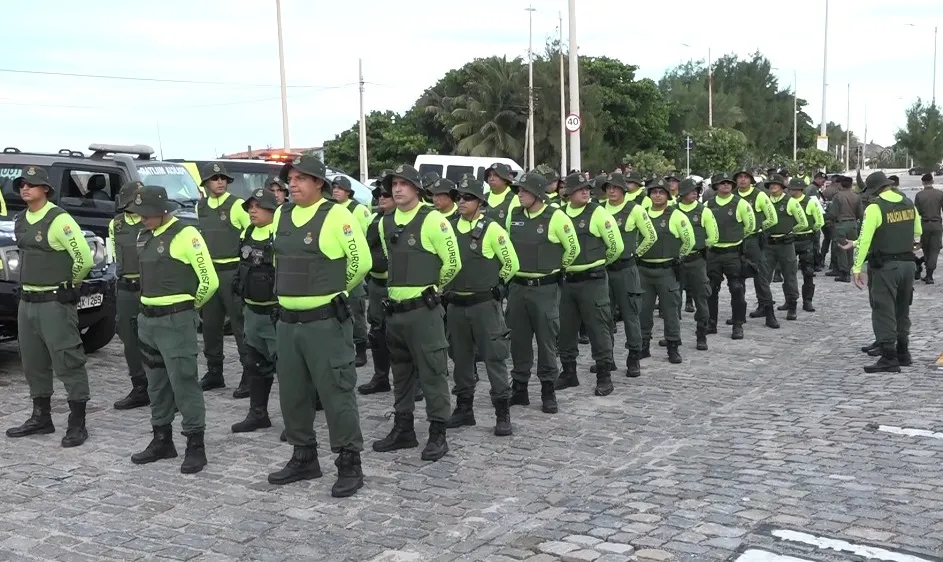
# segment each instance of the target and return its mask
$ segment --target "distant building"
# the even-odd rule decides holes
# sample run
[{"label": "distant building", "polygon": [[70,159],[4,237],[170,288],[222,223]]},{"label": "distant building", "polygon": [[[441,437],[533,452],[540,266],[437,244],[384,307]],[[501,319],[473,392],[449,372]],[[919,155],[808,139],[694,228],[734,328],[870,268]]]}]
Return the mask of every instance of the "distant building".
[{"label": "distant building", "polygon": [[266,159],[273,153],[282,153],[313,154],[323,161],[324,159],[324,150],[323,146],[314,147],[298,148],[294,147],[289,149],[268,147],[259,149],[251,149],[247,151],[222,155],[218,159]]}]

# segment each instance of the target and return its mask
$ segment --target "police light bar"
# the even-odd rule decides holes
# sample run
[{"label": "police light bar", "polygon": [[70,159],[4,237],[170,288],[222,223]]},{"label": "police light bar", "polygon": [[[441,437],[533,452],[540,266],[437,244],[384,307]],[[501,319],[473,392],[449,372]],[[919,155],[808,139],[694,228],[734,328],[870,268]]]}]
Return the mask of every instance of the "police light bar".
[{"label": "police light bar", "polygon": [[124,145],[102,144],[91,144],[88,149],[93,152],[92,158],[100,159],[109,154],[127,154],[136,156],[141,160],[149,160],[154,153],[154,149],[146,145]]}]

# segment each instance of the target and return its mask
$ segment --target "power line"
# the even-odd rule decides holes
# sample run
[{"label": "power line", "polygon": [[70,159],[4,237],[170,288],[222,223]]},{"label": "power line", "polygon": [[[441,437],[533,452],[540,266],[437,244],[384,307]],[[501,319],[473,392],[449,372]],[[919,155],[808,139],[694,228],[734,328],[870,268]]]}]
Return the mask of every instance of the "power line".
[{"label": "power line", "polygon": [[[270,88],[279,88],[281,85],[208,81],[173,79],[141,77],[89,74],[63,72],[41,71],[18,69],[10,69],[0,68],[0,72],[7,73],[82,78],[160,83],[229,86]],[[321,89],[334,89],[342,86],[296,85],[288,85],[289,88]]]}]

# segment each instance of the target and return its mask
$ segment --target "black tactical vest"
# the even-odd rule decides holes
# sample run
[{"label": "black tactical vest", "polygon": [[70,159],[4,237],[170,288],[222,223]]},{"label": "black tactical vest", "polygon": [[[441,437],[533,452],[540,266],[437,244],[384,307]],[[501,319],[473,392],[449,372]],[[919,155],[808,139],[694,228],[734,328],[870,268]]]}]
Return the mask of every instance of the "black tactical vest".
[{"label": "black tactical vest", "polygon": [[899,202],[892,202],[878,196],[873,199],[873,203],[879,207],[882,221],[875,231],[868,255],[881,255],[886,256],[913,253],[914,221],[917,213],[914,205],[906,196]]},{"label": "black tactical vest", "polygon": [[138,254],[141,277],[141,297],[161,297],[180,294],[195,295],[199,282],[191,264],[173,258],[170,254],[170,246],[174,238],[187,226],[179,221],[173,221],[162,234],[155,236],[151,230],[143,230],[138,239]]},{"label": "black tactical vest", "polygon": [[382,274],[388,272],[388,259],[383,250],[379,230],[379,225],[384,215],[377,215],[367,228],[366,238],[372,258],[372,263],[371,272],[377,274]]},{"label": "black tactical vest", "polygon": [[[54,219],[66,212],[57,206],[52,206],[42,219],[33,224],[28,223],[25,210],[15,217],[14,230],[20,257],[20,282],[25,285],[48,286],[57,286],[72,280],[73,258],[68,250],[59,251],[52,248],[48,239],[49,228]],[[85,243],[84,239],[79,243]]]},{"label": "black tactical vest", "polygon": [[576,236],[580,245],[580,251],[573,264],[575,266],[590,264],[606,258],[606,245],[602,238],[596,236],[590,232],[591,225],[593,214],[599,206],[596,202],[591,201],[586,204],[582,213],[576,217],[570,217],[574,224]]},{"label": "black tactical vest", "polygon": [[737,209],[741,198],[737,195],[733,194],[728,202],[724,205],[717,204],[716,195],[707,202],[707,206],[712,212],[718,227],[719,235],[718,243],[726,244],[733,243],[742,242],[744,237],[744,225],[738,220],[737,213]]},{"label": "black tactical vest", "polygon": [[267,239],[257,240],[252,237],[255,227],[251,225],[247,230],[241,246],[238,279],[239,277],[239,294],[245,299],[258,303],[272,302],[276,300],[274,292],[275,280],[274,253],[274,246],[271,234]]},{"label": "black tactical vest", "polygon": [[704,206],[699,201],[692,210],[686,211],[678,205],[677,210],[685,214],[689,220],[695,233],[695,243],[692,251],[700,251],[706,249],[706,230],[702,222]]},{"label": "black tactical vest", "polygon": [[393,213],[383,216],[384,235],[389,259],[388,287],[425,287],[438,284],[442,262],[438,255],[425,249],[421,242],[421,233],[425,219],[433,209],[428,206],[420,206],[418,212],[408,224],[401,226],[396,225]]},{"label": "black tactical vest", "polygon": [[790,198],[784,195],[778,202],[773,202],[773,206],[778,217],[777,224],[772,227],[768,233],[779,236],[789,234],[795,228],[797,221],[788,211]]},{"label": "black tactical vest", "polygon": [[564,250],[561,244],[550,242],[548,234],[549,224],[553,215],[564,211],[547,206],[545,210],[535,217],[529,218],[522,207],[516,207],[512,210],[509,234],[518,254],[521,272],[537,274],[549,274],[561,268]]},{"label": "black tactical vest", "polygon": [[303,225],[296,227],[292,219],[292,210],[297,206],[291,203],[283,205],[274,243],[276,258],[276,292],[278,296],[292,297],[305,296],[318,296],[335,294],[346,290],[346,278],[347,260],[346,255],[336,259],[329,258],[321,251],[319,243],[320,234],[328,214],[335,204],[325,199],[320,205],[311,219]]},{"label": "black tactical vest", "polygon": [[624,205],[619,212],[613,214],[624,242],[624,252],[620,259],[628,259],[633,256],[637,247],[638,232],[636,228],[626,233],[625,226],[629,221],[634,208],[639,205],[633,201],[626,200]]},{"label": "black tactical vest", "polygon": [[680,258],[681,240],[674,235],[670,229],[671,217],[676,208],[672,206],[667,206],[660,217],[651,217],[657,235],[657,239],[651,248],[644,254],[640,257],[649,260]]},{"label": "black tactical vest", "polygon": [[119,214],[114,220],[114,244],[117,273],[119,277],[140,273],[137,245],[137,241],[140,231],[145,230],[141,221],[134,224],[127,223],[123,214]]},{"label": "black tactical vest", "polygon": [[217,208],[211,209],[208,204],[208,200],[201,201],[198,205],[199,228],[208,248],[209,253],[213,260],[217,260],[238,257],[241,238],[241,231],[231,223],[231,209],[238,199],[231,195]]},{"label": "black tactical vest", "polygon": [[514,199],[515,195],[509,187],[505,193],[505,197],[502,203],[493,207],[488,207],[483,210],[484,214],[489,218],[496,221],[504,225],[510,210],[510,206]]},{"label": "black tactical vest", "polygon": [[452,221],[458,242],[462,267],[455,279],[448,285],[448,290],[459,292],[481,292],[488,291],[499,282],[499,275],[503,264],[497,256],[490,258],[485,257],[482,252],[483,245],[482,240],[489,226],[494,221],[484,216],[477,223],[468,233],[460,233],[457,227],[458,219]]}]

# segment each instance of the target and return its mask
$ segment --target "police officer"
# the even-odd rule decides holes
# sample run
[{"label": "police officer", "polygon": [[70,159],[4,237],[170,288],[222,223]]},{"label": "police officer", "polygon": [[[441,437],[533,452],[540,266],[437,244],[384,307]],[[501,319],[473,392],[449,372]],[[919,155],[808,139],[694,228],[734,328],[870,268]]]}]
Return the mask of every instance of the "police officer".
[{"label": "police officer", "polygon": [[280,401],[288,441],[293,447],[293,454],[283,469],[269,474],[268,483],[279,485],[321,477],[313,422],[312,394],[321,396],[328,428],[331,451],[337,454],[338,477],[331,491],[333,497],[349,497],[364,485],[360,457],[363,441],[354,386],[357,379],[351,312],[347,301],[349,292],[360,284],[372,265],[365,238],[354,217],[342,204],[333,202],[324,164],[316,155],[304,155],[283,166],[279,175],[289,186],[293,202],[277,209],[273,220],[276,288],[279,306],[276,351]]},{"label": "police officer", "polygon": [[[614,218],[623,238],[623,253],[617,260],[607,266],[611,303],[620,309],[626,337],[627,357],[626,363],[627,377],[640,377],[640,356],[642,348],[642,339],[639,318],[639,310],[642,292],[636,260],[636,250],[641,236],[641,243],[650,247],[655,241],[657,234],[648,214],[642,206],[626,199],[625,195],[628,188],[622,172],[614,172],[608,176],[606,188],[609,200],[605,208]],[[590,370],[594,373],[595,365]]]},{"label": "police officer", "polygon": [[767,328],[779,329],[779,323],[775,316],[775,310],[770,288],[772,268],[766,263],[763,250],[766,244],[766,233],[776,224],[777,216],[767,193],[753,185],[754,179],[750,171],[740,170],[734,174],[733,179],[736,183],[738,196],[749,204],[755,215],[755,230],[745,232],[742,246],[743,254],[756,270],[753,278],[753,282],[758,301],[757,309],[749,313],[751,318],[761,318],[765,316]]},{"label": "police officer", "polygon": [[459,210],[458,206],[453,198],[454,197],[455,183],[447,179],[438,179],[426,189],[431,196],[433,204],[438,211],[447,219],[452,220],[458,216]]},{"label": "police officer", "polygon": [[534,363],[533,340],[537,342],[537,375],[541,385],[542,409],[544,413],[558,413],[554,384],[559,374],[557,359],[557,340],[560,329],[559,305],[563,270],[574,262],[580,251],[579,243],[571,220],[562,210],[549,206],[546,197],[546,179],[535,173],[525,173],[519,177],[516,183],[521,206],[514,209],[507,218],[508,231],[519,257],[520,269],[511,280],[507,302],[506,318],[511,331],[512,383],[511,405],[529,405],[528,383]]},{"label": "police officer", "polygon": [[186,226],[170,213],[173,207],[168,200],[165,188],[160,186],[144,186],[134,196],[128,210],[140,216],[146,230],[138,238],[138,251],[141,274],[141,303],[138,327],[150,398],[153,439],[144,450],[131,456],[132,463],[145,464],[177,457],[172,438],[172,423],[178,410],[182,417],[182,432],[187,438],[185,457],[180,469],[184,474],[199,473],[207,463],[204,443],[205,421],[205,404],[198,378],[197,354],[197,309],[209,301],[218,287],[218,278],[203,238],[194,227]]},{"label": "police officer", "polygon": [[120,410],[131,409],[148,405],[147,383],[138,342],[137,326],[140,298],[140,278],[137,251],[137,238],[143,227],[139,216],[127,211],[128,204],[132,202],[135,193],[144,185],[140,182],[129,182],[122,187],[117,196],[116,209],[120,214],[110,221],[108,242],[111,254],[115,257],[118,278],[117,287],[117,331],[123,345],[125,359],[128,366],[132,387],[128,395],[114,403],[114,408]]},{"label": "police officer", "polygon": [[726,277],[729,292],[731,296],[732,322],[732,339],[743,339],[743,325],[746,321],[745,278],[746,267],[744,262],[743,247],[745,233],[754,231],[756,216],[749,203],[733,192],[734,181],[728,174],[717,174],[712,180],[715,194],[706,204],[714,216],[718,229],[718,241],[708,250],[707,263],[707,274],[712,286],[708,304],[709,311],[708,334],[717,333],[718,301],[721,284]]},{"label": "police officer", "polygon": [[832,241],[835,246],[833,249],[836,259],[838,273],[835,277],[835,281],[842,282],[851,282],[851,269],[853,258],[853,252],[840,249],[845,240],[857,240],[858,222],[863,218],[863,206],[860,196],[851,189],[852,185],[851,178],[842,178],[840,191],[833,196],[828,212],[829,216],[833,219],[834,225]]},{"label": "police officer", "polygon": [[510,387],[507,364],[509,332],[505,323],[502,305],[506,292],[506,284],[519,268],[518,257],[505,229],[498,223],[484,216],[482,211],[485,201],[482,181],[467,176],[457,185],[454,196],[458,199],[459,215],[453,222],[462,261],[462,270],[446,288],[445,298],[448,303],[447,327],[454,366],[456,407],[447,425],[451,428],[476,425],[473,408],[475,385],[475,349],[479,352],[486,366],[491,388],[490,394],[496,417],[495,436],[506,436],[512,433],[510,418]]},{"label": "police officer", "polygon": [[234,181],[222,163],[211,162],[206,164],[201,172],[202,186],[207,190],[207,198],[196,204],[200,231],[206,241],[207,248],[219,278],[219,288],[202,310],[204,351],[207,364],[207,372],[200,382],[204,391],[225,387],[223,368],[223,330],[225,318],[229,317],[243,369],[242,377],[233,397],[244,398],[250,396],[245,366],[244,330],[241,304],[233,291],[232,282],[239,264],[239,251],[242,232],[249,227],[251,223],[248,215],[242,206],[243,200],[227,192],[228,185]]},{"label": "police officer", "polygon": [[920,215],[923,232],[920,243],[925,261],[926,273],[923,281],[927,284],[934,284],[933,273],[936,268],[940,250],[943,245],[943,226],[941,214],[943,210],[943,191],[934,188],[934,179],[932,174],[928,173],[923,175],[921,179],[924,189],[916,194],[914,203]]},{"label": "police officer", "polygon": [[388,261],[380,240],[379,225],[385,215],[393,213],[396,207],[392,194],[384,185],[383,179],[393,170],[384,170],[381,174],[373,193],[377,201],[378,212],[373,215],[366,234],[366,239],[372,258],[372,266],[367,276],[367,293],[370,301],[367,310],[370,329],[368,333],[374,373],[370,381],[358,387],[358,392],[365,395],[390,391],[390,359],[386,336],[386,317],[382,302],[387,298]]},{"label": "police officer", "polygon": [[89,388],[85,356],[78,328],[77,305],[80,285],[93,265],[91,251],[76,221],[66,212],[48,200],[55,193],[46,169],[29,165],[12,184],[28,208],[15,217],[14,230],[20,254],[19,299],[17,319],[19,351],[33,404],[32,414],[24,424],[7,430],[6,435],[13,438],[53,433],[50,398],[53,392],[53,373],[59,377],[66,389],[70,413],[66,433],[61,442],[62,447],[75,447],[83,444],[88,437],[85,422]]},{"label": "police officer", "polygon": [[670,172],[663,178],[667,185],[669,190],[669,204],[675,205],[680,197],[679,193],[680,185],[682,180],[676,172]]},{"label": "police officer", "polygon": [[545,190],[546,195],[549,204],[556,207],[560,207],[560,196],[558,192],[562,183],[559,174],[554,170],[549,168],[542,174],[547,182]]},{"label": "police officer", "polygon": [[[364,285],[358,285],[350,293],[349,302],[354,324],[355,366],[359,368],[367,364],[367,339],[368,329],[366,315],[367,297]],[[338,175],[333,179],[332,188],[333,199],[352,213],[361,232],[365,234],[371,220],[371,212],[369,208],[353,199],[354,191],[348,178],[342,175]]]},{"label": "police officer", "polygon": [[657,179],[646,188],[653,206],[647,211],[658,235],[651,246],[640,245],[638,249],[641,283],[643,291],[640,316],[643,344],[641,358],[650,357],[650,341],[652,336],[653,318],[656,296],[661,304],[669,362],[677,364],[683,361],[678,348],[681,344],[679,308],[680,290],[679,278],[681,258],[689,253],[694,246],[695,236],[692,226],[683,212],[677,211],[676,207],[668,204],[669,192],[665,180]]},{"label": "police officer", "polygon": [[797,199],[788,196],[785,192],[786,181],[783,176],[773,175],[766,183],[770,199],[777,214],[777,221],[768,232],[769,237],[764,252],[764,257],[769,269],[778,269],[782,273],[784,298],[787,309],[787,320],[796,320],[799,294],[797,278],[796,253],[794,244],[796,232],[807,231],[808,223],[806,213]]},{"label": "police officer", "polygon": [[275,211],[278,207],[276,196],[272,191],[258,189],[242,204],[250,217],[252,224],[243,235],[240,254],[240,265],[234,280],[236,294],[245,302],[244,314],[245,339],[250,396],[249,411],[244,421],[232,425],[231,431],[235,433],[247,432],[272,427],[267,408],[276,366],[276,339],[275,322],[277,311],[277,300],[274,293],[275,281],[273,230],[272,223]]},{"label": "police officer", "polygon": [[275,195],[277,205],[283,205],[288,199],[288,187],[279,177],[272,177],[267,182],[267,189]]},{"label": "police officer", "polygon": [[[591,187],[577,174],[569,174],[565,180],[569,201],[562,209],[574,225],[580,251],[573,263],[565,268],[565,282],[561,290],[560,307],[560,357],[563,371],[555,383],[555,389],[560,390],[579,385],[576,363],[579,354],[578,343],[578,329],[581,321],[586,327],[596,371],[597,382],[593,394],[603,397],[612,393],[611,371],[614,370],[612,327],[613,323],[606,267],[620,258],[624,250],[624,242],[614,219],[603,207],[592,200]],[[604,175],[596,184],[600,190],[609,177]]]},{"label": "police officer", "polygon": [[[790,197],[797,201],[800,207],[804,211],[807,221],[806,229],[796,229],[794,246],[798,259],[799,270],[802,274],[803,278],[801,293],[803,304],[803,310],[807,312],[815,312],[812,302],[815,291],[814,275],[817,252],[814,243],[824,224],[824,219],[822,209],[815,196],[810,196],[804,191],[805,185],[801,180],[792,179],[788,186]],[[777,308],[781,310],[788,310],[788,303]]]},{"label": "police officer", "polygon": [[450,416],[447,355],[448,346],[443,319],[444,311],[435,288],[448,285],[463,268],[452,225],[434,208],[419,204],[422,188],[418,172],[410,165],[401,165],[383,180],[391,193],[398,209],[382,218],[379,228],[382,245],[389,260],[387,315],[387,343],[389,347],[394,386],[394,426],[386,438],[373,442],[373,449],[379,453],[418,446],[414,425],[415,392],[417,384],[424,387],[427,417],[430,423],[428,441],[421,454],[422,460],[437,461],[447,453],[446,424]]},{"label": "police officer", "polygon": [[631,171],[625,178],[627,186],[625,198],[630,201],[642,206],[646,210],[651,207],[651,200],[648,196],[646,190],[641,188],[644,182],[639,173],[635,171]]},{"label": "police officer", "polygon": [[[718,241],[719,235],[716,222],[711,210],[697,200],[698,196],[696,182],[689,177],[680,182],[677,192],[676,209],[685,214],[694,232],[694,245],[690,253],[682,258],[680,280],[682,289],[693,299],[695,306],[696,338],[696,350],[708,350],[706,338],[710,315],[708,302],[711,292],[710,282],[707,275],[706,261],[708,249]],[[680,299],[678,313],[680,317]]]},{"label": "police officer", "polygon": [[520,201],[511,188],[514,179],[509,166],[501,163],[495,163],[486,170],[485,178],[490,190],[488,196],[486,213],[489,217],[503,224],[511,212],[512,207],[520,207]]},{"label": "police officer", "polygon": [[913,203],[903,195],[891,189],[893,182],[880,171],[869,175],[866,181],[865,194],[872,198],[864,214],[860,236],[857,241],[858,251],[853,268],[855,286],[861,289],[866,285],[861,270],[866,259],[869,263],[872,286],[869,299],[872,309],[872,323],[875,337],[882,354],[875,364],[863,367],[866,373],[899,372],[901,366],[909,366],[912,362],[909,347],[910,320],[909,311],[913,296],[914,269],[912,249],[914,241],[922,236],[922,225]]}]

